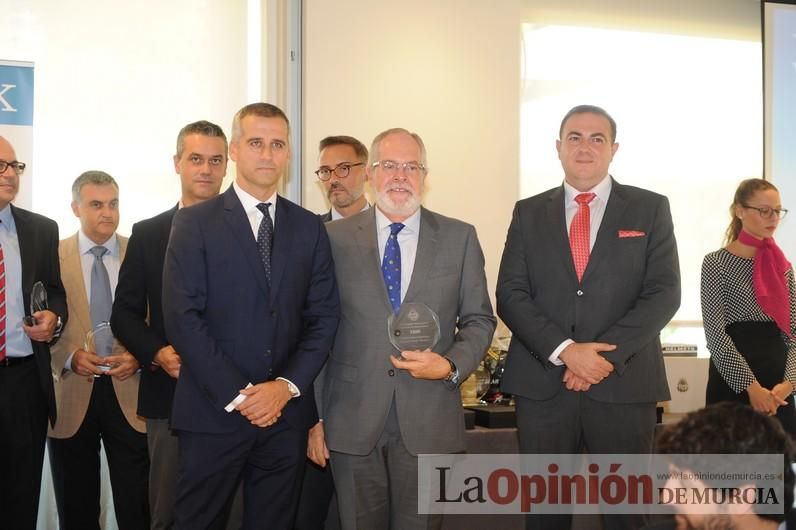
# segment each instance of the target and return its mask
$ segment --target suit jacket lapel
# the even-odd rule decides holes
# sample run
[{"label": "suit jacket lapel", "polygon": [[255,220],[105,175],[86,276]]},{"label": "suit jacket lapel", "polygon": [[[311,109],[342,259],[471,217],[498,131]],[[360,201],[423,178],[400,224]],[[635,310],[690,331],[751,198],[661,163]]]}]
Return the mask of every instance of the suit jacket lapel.
[{"label": "suit jacket lapel", "polygon": [[169,215],[164,217],[164,221],[162,223],[160,227],[160,256],[165,256],[170,236],[170,233],[173,219],[179,207],[178,205],[169,210]]},{"label": "suit jacket lapel", "polygon": [[363,269],[364,276],[362,281],[371,283],[371,292],[376,293],[380,293],[380,297],[384,306],[388,312],[392,313],[392,307],[389,301],[386,288],[381,271],[380,252],[378,245],[377,228],[375,208],[371,208],[366,215],[361,215],[361,220],[357,227],[357,231],[354,237],[360,253],[360,258],[366,265]]},{"label": "suit jacket lapel", "polygon": [[611,190],[602,221],[600,225],[595,243],[590,255],[589,262],[583,276],[583,281],[586,281],[592,270],[612,252],[612,243],[616,241],[618,237],[617,235],[621,220],[627,206],[627,202],[623,196],[622,186],[613,180]]},{"label": "suit jacket lapel", "polygon": [[439,225],[433,213],[421,207],[420,228],[414,266],[411,277],[410,283],[406,292],[405,301],[413,301],[423,290],[435,259],[439,246],[437,242],[438,240]]},{"label": "suit jacket lapel", "polygon": [[230,229],[230,232],[237,241],[243,255],[251,268],[259,287],[267,297],[269,290],[267,280],[261,258],[246,214],[232,186],[231,185],[223,195],[224,215],[224,220]]},{"label": "suit jacket lapel", "polygon": [[62,264],[61,273],[63,277],[63,281],[65,285],[75,285],[79,287],[75,293],[69,293],[69,314],[70,318],[77,318],[80,329],[90,330],[93,328],[89,311],[89,304],[85,282],[83,276],[78,240],[78,234],[76,233],[64,242],[64,254],[61,258]]},{"label": "suit jacket lapel", "polygon": [[11,211],[15,222],[20,253],[21,271],[21,279],[25,309],[27,315],[31,289],[35,280],[31,277],[35,270],[35,262],[34,264],[35,250],[34,246],[35,238],[32,225],[28,220],[26,212],[17,208],[11,203]]},{"label": "suit jacket lapel", "polygon": [[270,300],[273,306],[276,301],[276,295],[287,264],[290,260],[290,255],[291,247],[287,236],[280,237],[280,234],[287,234],[294,233],[290,228],[292,221],[291,214],[289,206],[284,198],[277,196],[276,203],[276,218],[274,224],[274,232],[272,244],[271,265]]},{"label": "suit jacket lapel", "polygon": [[552,241],[556,248],[554,252],[562,259],[562,265],[572,279],[577,282],[577,277],[572,256],[566,224],[566,220],[564,200],[565,200],[564,188],[563,185],[552,192],[548,200],[546,213],[551,232]]}]

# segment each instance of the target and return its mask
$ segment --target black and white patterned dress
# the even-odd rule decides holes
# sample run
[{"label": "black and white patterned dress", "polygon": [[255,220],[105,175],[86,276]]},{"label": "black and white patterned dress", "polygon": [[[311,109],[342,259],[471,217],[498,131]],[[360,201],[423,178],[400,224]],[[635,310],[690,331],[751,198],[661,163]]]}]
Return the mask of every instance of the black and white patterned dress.
[{"label": "black and white patterned dress", "polygon": [[[705,256],[702,267],[701,296],[703,319],[708,348],[711,354],[706,400],[708,404],[723,401],[737,401],[749,403],[748,395],[745,389],[756,380],[764,387],[769,389],[783,380],[789,380],[796,389],[796,343],[780,330],[772,319],[761,310],[755,299],[752,277],[754,259],[737,256],[722,248]],[[777,415],[787,431],[796,436],[796,414],[792,394],[788,399],[790,405],[779,407]],[[793,270],[789,269],[786,274],[789,293],[791,323],[796,322],[796,287]]]}]

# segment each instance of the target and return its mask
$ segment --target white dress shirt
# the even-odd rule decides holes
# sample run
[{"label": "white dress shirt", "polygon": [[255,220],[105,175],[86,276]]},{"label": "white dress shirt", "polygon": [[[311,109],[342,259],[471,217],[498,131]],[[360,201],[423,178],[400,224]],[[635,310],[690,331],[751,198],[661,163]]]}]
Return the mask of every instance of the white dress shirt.
[{"label": "white dress shirt", "polygon": [[[419,209],[403,221],[404,227],[397,236],[401,257],[401,302],[404,298],[410,282],[415,262],[419,235],[421,210]],[[381,268],[386,244],[391,232],[390,226],[391,222],[376,206],[376,219],[379,254],[379,268]]]},{"label": "white dress shirt", "polygon": [[[567,233],[569,233],[572,221],[578,210],[579,205],[574,199],[578,194],[591,192],[596,195],[588,205],[590,216],[590,251],[593,249],[600,226],[603,219],[612,187],[612,180],[609,174],[605,176],[598,184],[591,189],[582,192],[576,189],[564,180],[564,201]],[[570,344],[575,342],[571,339],[566,339],[555,349],[549,357],[549,360],[555,365],[560,366],[564,364],[559,358],[560,353]]]},{"label": "white dress shirt", "polygon": [[[261,203],[270,203],[268,211],[272,221],[275,234],[276,218],[277,193],[275,191],[268,199],[261,201],[242,189],[235,180],[232,187],[241,203],[250,225],[255,240],[256,240],[261,222],[264,218],[264,214],[256,206]],[[225,411],[229,413],[235,410],[236,406],[244,402],[247,396],[239,394],[236,398],[225,406]],[[287,383],[292,397],[299,397],[301,394],[297,386],[291,381],[282,377],[277,377],[276,380],[282,380]],[[251,382],[247,384],[246,388],[253,386]]]},{"label": "white dress shirt", "polygon": [[[102,260],[108,273],[110,285],[112,301],[114,300],[115,294],[121,262],[120,249],[117,236],[115,233],[104,243],[99,245],[93,241],[80,230],[78,233],[78,248],[81,264],[81,270],[86,292],[86,298],[90,303],[91,297],[91,273],[95,259],[95,255],[91,253],[91,249],[98,245],[106,248],[108,252],[103,255]],[[65,362],[64,369],[71,370],[74,351],[68,357]]]}]

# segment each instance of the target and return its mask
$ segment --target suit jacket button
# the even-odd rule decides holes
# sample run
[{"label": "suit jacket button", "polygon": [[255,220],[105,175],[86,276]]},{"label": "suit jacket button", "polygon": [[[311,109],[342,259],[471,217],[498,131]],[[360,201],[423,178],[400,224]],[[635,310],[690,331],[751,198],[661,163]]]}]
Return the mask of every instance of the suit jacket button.
[{"label": "suit jacket button", "polygon": [[393,377],[395,373],[394,369],[389,369],[388,371],[388,375],[391,377]]},{"label": "suit jacket button", "polygon": [[576,293],[577,296],[580,297],[584,295],[582,294],[584,294],[582,290],[578,290]]},{"label": "suit jacket button", "polygon": [[270,314],[272,318],[277,316],[277,312],[276,310],[272,310]]},{"label": "suit jacket button", "polygon": [[266,350],[266,353],[265,351],[264,356],[266,356],[266,357],[271,355],[272,351],[269,349],[270,350]]}]

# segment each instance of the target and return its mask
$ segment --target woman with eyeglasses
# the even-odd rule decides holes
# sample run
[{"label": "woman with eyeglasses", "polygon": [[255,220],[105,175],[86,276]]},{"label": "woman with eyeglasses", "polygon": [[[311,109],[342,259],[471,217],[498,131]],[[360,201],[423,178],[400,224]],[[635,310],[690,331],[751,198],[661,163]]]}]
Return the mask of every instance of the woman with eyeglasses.
[{"label": "woman with eyeglasses", "polygon": [[774,232],[787,211],[781,207],[779,192],[773,184],[760,178],[741,181],[730,209],[732,220],[727,230],[724,248],[706,255],[702,265],[701,296],[704,327],[711,358],[706,395],[707,404],[725,401],[737,401],[750,404],[757,411],[777,417],[791,435],[796,437],[796,412],[793,401],[793,394],[796,387],[796,343],[793,324],[796,311],[796,287],[793,269],[773,239]]}]

